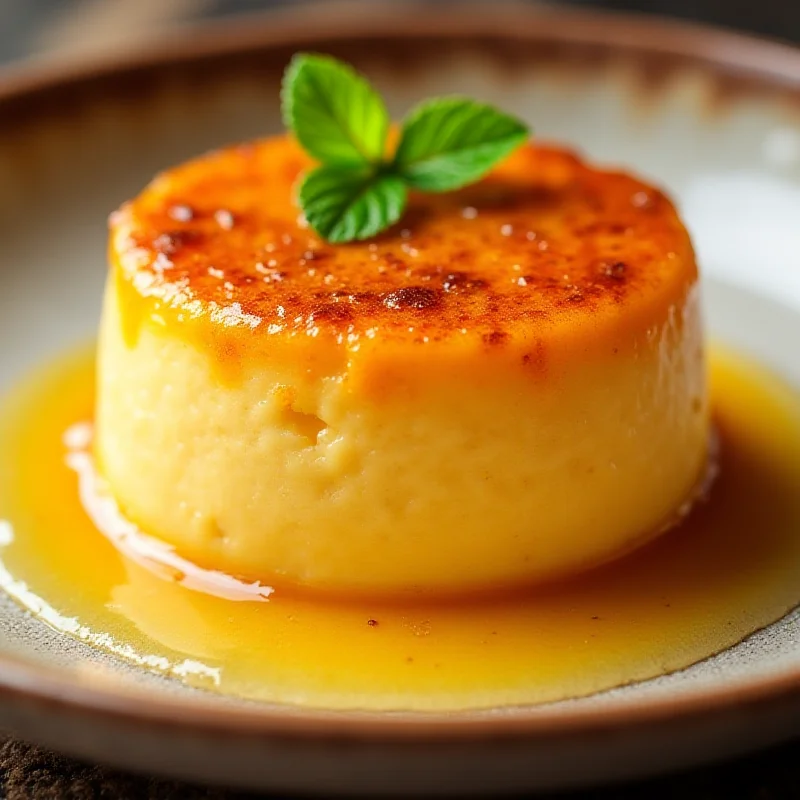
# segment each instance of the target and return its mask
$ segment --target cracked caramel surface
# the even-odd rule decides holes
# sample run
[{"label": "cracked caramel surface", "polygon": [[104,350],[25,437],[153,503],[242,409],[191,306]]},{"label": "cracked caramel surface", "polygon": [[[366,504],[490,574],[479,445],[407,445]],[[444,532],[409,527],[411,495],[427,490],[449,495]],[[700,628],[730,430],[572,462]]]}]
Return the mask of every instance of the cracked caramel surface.
[{"label": "cracked caramel surface", "polygon": [[271,336],[330,335],[351,344],[364,336],[405,343],[429,343],[462,336],[492,346],[610,319],[664,302],[676,302],[697,276],[690,241],[671,203],[660,191],[626,174],[592,169],[566,150],[538,145],[523,146],[481,183],[448,194],[412,194],[408,210],[398,225],[369,242],[329,245],[307,227],[294,200],[293,184],[311,163],[294,141],[281,137],[220,150],[163,173],[141,195],[112,216],[112,261],[131,294],[153,301],[139,312],[174,310],[180,319],[205,319],[228,328],[245,327]]}]

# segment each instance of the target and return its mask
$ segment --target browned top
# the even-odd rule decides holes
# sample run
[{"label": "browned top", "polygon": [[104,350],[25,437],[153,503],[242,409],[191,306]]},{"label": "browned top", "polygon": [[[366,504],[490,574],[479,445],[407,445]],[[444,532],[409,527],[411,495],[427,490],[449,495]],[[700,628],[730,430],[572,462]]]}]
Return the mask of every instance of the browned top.
[{"label": "browned top", "polygon": [[293,185],[309,161],[291,140],[278,138],[223,150],[178,167],[159,177],[137,198],[112,217],[112,259],[139,297],[148,296],[191,317],[230,326],[240,325],[267,335],[330,334],[350,343],[364,336],[426,342],[467,334],[493,346],[535,332],[609,314],[619,317],[623,309],[649,304],[663,294],[675,299],[697,277],[690,241],[670,202],[657,190],[625,174],[593,170],[567,151],[526,145],[481,183],[450,194],[412,196],[406,216],[390,231],[367,243],[328,245],[305,225],[294,200]]}]

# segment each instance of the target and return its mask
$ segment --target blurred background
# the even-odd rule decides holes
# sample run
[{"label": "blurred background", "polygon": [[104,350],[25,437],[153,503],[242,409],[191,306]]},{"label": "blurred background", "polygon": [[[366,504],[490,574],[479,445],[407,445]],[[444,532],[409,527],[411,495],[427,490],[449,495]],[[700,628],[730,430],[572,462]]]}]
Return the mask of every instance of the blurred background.
[{"label": "blurred background", "polygon": [[[87,54],[135,46],[139,40],[170,25],[205,18],[217,18],[302,3],[307,0],[0,0],[0,64],[31,55],[54,55]],[[800,43],[800,0],[631,0],[560,0],[565,4],[668,15],[718,24]],[[451,0],[427,0],[431,3],[445,4]],[[393,0],[374,0],[377,4]]]}]

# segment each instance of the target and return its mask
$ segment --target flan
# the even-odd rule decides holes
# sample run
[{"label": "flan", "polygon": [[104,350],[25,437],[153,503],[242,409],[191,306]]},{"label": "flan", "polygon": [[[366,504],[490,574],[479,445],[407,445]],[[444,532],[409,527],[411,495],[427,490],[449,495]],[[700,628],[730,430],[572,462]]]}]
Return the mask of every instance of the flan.
[{"label": "flan", "polygon": [[670,524],[696,493],[707,471],[709,426],[697,269],[689,235],[664,193],[628,174],[594,168],[561,148],[526,144],[478,184],[449,194],[413,195],[401,223],[371,241],[342,245],[327,244],[308,227],[295,203],[294,186],[311,163],[292,139],[281,137],[220,150],[166,172],[111,217],[110,269],[100,331],[95,444],[97,467],[127,518],[201,566],[275,584],[341,593],[470,592],[550,580],[614,558],[648,540]]}]

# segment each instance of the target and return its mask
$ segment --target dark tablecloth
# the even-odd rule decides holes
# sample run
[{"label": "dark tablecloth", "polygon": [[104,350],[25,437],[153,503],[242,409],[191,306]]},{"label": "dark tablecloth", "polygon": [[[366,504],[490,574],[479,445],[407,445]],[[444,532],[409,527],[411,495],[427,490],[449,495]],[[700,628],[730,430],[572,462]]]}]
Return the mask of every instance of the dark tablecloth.
[{"label": "dark tablecloth", "polygon": [[[88,765],[50,753],[34,746],[10,739],[0,739],[0,798],[7,800],[218,800],[266,800],[266,796],[246,794],[127,774],[93,765]],[[798,800],[800,796],[800,741],[778,747],[755,756],[658,779],[538,799],[543,800],[679,800]]]}]

